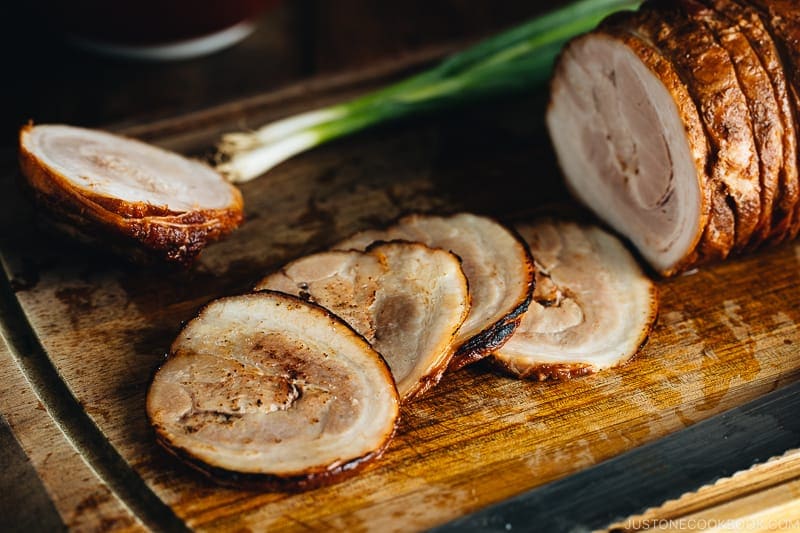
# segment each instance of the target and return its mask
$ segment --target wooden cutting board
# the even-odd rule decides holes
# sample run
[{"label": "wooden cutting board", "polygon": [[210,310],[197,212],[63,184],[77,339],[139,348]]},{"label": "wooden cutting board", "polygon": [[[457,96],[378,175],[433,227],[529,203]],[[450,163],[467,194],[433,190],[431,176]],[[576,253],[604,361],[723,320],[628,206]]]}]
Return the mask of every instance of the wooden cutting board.
[{"label": "wooden cutting board", "polygon": [[[492,215],[508,221],[528,219],[543,206],[561,203],[570,210],[543,126],[544,93],[378,129],[297,157],[243,188],[247,221],[232,237],[209,248],[191,271],[180,271],[135,267],[38,229],[36,211],[21,193],[13,152],[5,154],[0,203],[2,259],[8,281],[2,287],[3,334],[8,346],[0,349],[0,377],[6,385],[0,399],[5,420],[34,465],[65,524],[80,529],[196,528],[203,530],[417,530],[439,524],[592,465],[800,379],[800,246],[791,244],[675,279],[659,281],[662,302],[659,323],[639,356],[623,368],[564,383],[535,383],[509,379],[482,363],[452,374],[422,399],[403,408],[399,432],[383,458],[361,475],[333,486],[299,494],[250,492],[221,488],[176,461],[157,446],[145,418],[144,403],[148,382],[182,323],[212,298],[246,291],[260,277],[293,258],[322,249],[357,230],[383,225],[409,211],[451,212],[464,210]],[[388,81],[386,73],[374,73],[315,82],[188,116],[124,129],[126,133],[191,155],[207,154],[222,132],[257,125],[274,118],[343,99]]]}]

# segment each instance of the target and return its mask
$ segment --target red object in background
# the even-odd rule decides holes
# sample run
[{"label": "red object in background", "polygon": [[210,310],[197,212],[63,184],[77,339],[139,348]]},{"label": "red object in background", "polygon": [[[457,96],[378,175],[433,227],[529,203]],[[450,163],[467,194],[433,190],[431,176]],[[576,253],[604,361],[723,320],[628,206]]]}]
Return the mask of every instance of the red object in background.
[{"label": "red object in background", "polygon": [[68,36],[75,42],[87,48],[112,54],[149,59],[178,59],[207,53],[233,44],[248,34],[253,27],[247,27],[267,9],[277,4],[280,0],[140,0],[126,1],[86,0],[74,2],[51,0],[45,4],[47,17],[55,28]]}]

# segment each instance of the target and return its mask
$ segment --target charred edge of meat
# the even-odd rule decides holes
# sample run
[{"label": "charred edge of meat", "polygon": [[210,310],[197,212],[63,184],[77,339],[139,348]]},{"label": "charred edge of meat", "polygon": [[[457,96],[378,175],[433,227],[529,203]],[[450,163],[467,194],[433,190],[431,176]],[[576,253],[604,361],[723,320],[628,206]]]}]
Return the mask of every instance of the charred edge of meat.
[{"label": "charred edge of meat", "polygon": [[125,218],[140,218],[152,216],[169,216],[181,214],[180,212],[168,209],[163,206],[154,205],[146,202],[131,202],[106,196],[94,194],[87,191],[82,193],[91,201],[109,211],[117,214]]},{"label": "charred edge of meat", "polygon": [[151,421],[156,435],[156,440],[162,448],[188,466],[206,476],[217,484],[233,488],[277,492],[297,493],[330,485],[349,478],[363,470],[373,462],[381,457],[392,441],[397,429],[396,422],[392,432],[381,448],[363,456],[335,466],[330,468],[304,474],[279,476],[272,474],[263,474],[238,472],[210,465],[197,458],[189,451],[179,447],[172,446],[161,432],[160,428]]},{"label": "charred edge of meat", "polygon": [[131,202],[115,198],[97,195],[81,191],[82,195],[88,200],[108,211],[125,219],[161,218],[168,219],[178,219],[183,223],[201,224],[216,219],[224,220],[231,217],[235,209],[239,209],[238,218],[240,222],[243,217],[241,213],[243,202],[240,191],[236,190],[235,200],[228,209],[200,209],[188,211],[176,211],[144,202]]},{"label": "charred edge of meat", "polygon": [[[797,10],[797,5],[795,1],[775,0],[768,2],[761,0],[748,0],[749,4],[755,5],[768,20],[766,26],[780,54],[784,67],[791,97],[793,103],[795,135],[800,137],[800,14]],[[800,234],[800,192],[800,182],[789,193],[796,198],[788,231],[783,238],[792,240]]]},{"label": "charred edge of meat", "polygon": [[48,209],[41,217],[41,222],[49,224],[52,229],[90,245],[101,245],[116,255],[143,265],[152,265],[166,260],[170,263],[184,267],[189,267],[206,245],[230,233],[238,222],[230,223],[207,223],[202,226],[184,225],[168,223],[164,224],[157,220],[131,220],[127,226],[122,227],[102,222],[95,217],[87,216],[88,211],[76,212],[73,205],[61,197],[46,195],[34,189],[32,193],[37,202]]},{"label": "charred edge of meat", "polygon": [[766,70],[762,59],[758,57],[744,28],[726,18],[722,10],[717,10],[712,0],[682,0],[683,4],[710,30],[719,44],[727,51],[732,63],[736,77],[750,115],[759,170],[761,208],[755,230],[745,249],[750,250],[759,246],[768,236],[772,230],[773,206],[778,184],[778,178],[783,162],[783,122],[780,118],[780,110],[774,95],[773,83]]},{"label": "charred edge of meat", "polygon": [[[32,193],[36,201],[47,209],[38,218],[45,230],[52,230],[75,239],[85,244],[96,247],[100,245],[117,256],[147,266],[163,263],[166,258],[169,263],[184,267],[190,266],[207,242],[202,231],[196,231],[184,238],[180,244],[172,243],[162,237],[144,247],[141,239],[130,233],[122,232],[117,228],[76,213],[72,206],[59,197],[51,197],[34,190]],[[139,233],[148,234],[140,228]]]},{"label": "charred edge of meat", "polygon": [[[698,5],[691,0],[682,0],[668,23],[673,32],[670,38],[684,44],[678,45],[674,56],[681,72],[691,81],[688,86],[695,96],[696,103],[708,109],[703,115],[706,119],[707,133],[717,149],[713,168],[709,175],[716,176],[725,184],[725,202],[732,215],[733,229],[733,245],[729,253],[740,253],[746,249],[757,229],[761,206],[761,191],[757,152],[752,120],[730,53],[721,45],[709,27],[692,13],[692,8]],[[696,68],[683,62],[681,54],[689,52],[685,46],[691,43],[705,47],[698,58],[714,57],[712,53],[723,62],[717,63],[718,75],[725,75],[728,90],[710,92],[704,86],[704,78],[698,77]],[[734,153],[725,147],[750,151],[753,156],[748,164],[736,164],[733,170],[734,174],[752,184],[752,191],[737,187],[738,183],[728,178],[731,168],[719,166],[724,159],[730,163],[735,160],[728,155],[720,158],[720,154]],[[710,230],[718,219],[712,216],[709,226]],[[737,115],[735,121],[728,118],[734,110]]]},{"label": "charred edge of meat", "polygon": [[484,215],[480,215],[502,227],[511,234],[524,251],[528,282],[526,291],[515,307],[506,315],[498,320],[491,326],[458,347],[448,367],[448,371],[455,371],[489,356],[492,352],[501,347],[509,339],[520,323],[522,315],[527,311],[532,300],[535,287],[535,263],[530,247],[515,228],[503,223],[495,217]]},{"label": "charred edge of meat", "polygon": [[511,336],[519,325],[522,315],[526,312],[533,298],[533,292],[535,288],[535,280],[533,262],[527,243],[525,247],[530,260],[529,267],[530,274],[529,291],[513,310],[490,326],[458,347],[448,367],[449,371],[454,371],[476,362],[488,356],[503,345]]},{"label": "charred edge of meat", "polygon": [[174,216],[127,219],[96,204],[72,188],[63,186],[61,178],[53,174],[39,162],[35,155],[21,149],[19,160],[27,187],[34,199],[50,211],[50,219],[56,222],[56,228],[87,243],[108,245],[111,251],[124,257],[146,264],[157,258],[188,267],[206,245],[232,232],[243,220],[241,196],[237,196],[238,203],[225,210],[211,210],[187,212]]},{"label": "charred edge of meat", "polygon": [[512,318],[497,323],[491,328],[474,337],[458,348],[448,367],[448,371],[456,371],[464,367],[479,361],[485,358],[497,349],[501,348],[512,335],[519,325],[521,320],[521,316],[527,309],[531,301],[530,297],[523,305],[517,308]]},{"label": "charred edge of meat", "polygon": [[792,102],[792,91],[785,65],[785,55],[781,51],[764,18],[757,8],[740,0],[703,0],[707,3],[713,3],[717,8],[718,13],[724,15],[733,24],[737,23],[746,35],[769,77],[773,87],[773,95],[778,105],[778,114],[783,130],[783,161],[779,175],[779,185],[774,199],[770,232],[764,243],[773,244],[781,242],[789,235],[793,210],[798,197],[797,144],[795,132],[795,106]]},{"label": "charred edge of meat", "polygon": [[[747,8],[752,8],[756,13],[778,53],[787,86],[787,97],[790,101],[789,109],[792,121],[792,134],[796,139],[800,132],[800,76],[797,71],[800,66],[800,48],[795,49],[792,44],[800,43],[800,18],[791,16],[791,11],[797,8],[794,2],[783,2],[779,0],[734,0]],[[788,210],[768,242],[774,244],[794,239],[800,231],[800,183],[795,179],[788,183],[781,206],[784,210]],[[788,164],[797,169],[798,162],[796,158]]]},{"label": "charred edge of meat", "polygon": [[164,261],[164,253],[143,247],[139,240],[107,232],[107,226],[96,224],[91,224],[84,220],[78,219],[74,220],[67,214],[62,214],[57,211],[57,207],[40,198],[40,205],[47,206],[49,210],[37,216],[37,225],[43,231],[56,237],[68,237],[76,242],[95,250],[102,244],[104,252],[109,252],[121,261],[153,268],[159,267],[185,269],[201,250],[186,249],[181,254],[186,258],[181,261]]}]

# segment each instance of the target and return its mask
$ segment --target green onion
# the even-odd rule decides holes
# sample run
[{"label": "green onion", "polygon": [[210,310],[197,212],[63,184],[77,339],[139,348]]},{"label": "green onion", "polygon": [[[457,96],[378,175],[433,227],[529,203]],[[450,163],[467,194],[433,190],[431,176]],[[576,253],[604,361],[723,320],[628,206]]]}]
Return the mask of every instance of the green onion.
[{"label": "green onion", "polygon": [[517,27],[492,37],[446,59],[437,66],[393,85],[344,103],[282,119],[251,132],[225,134],[219,147],[217,168],[233,182],[243,182],[255,178],[292,156],[319,145],[378,124],[420,113],[439,110],[498,95],[522,92],[549,79],[556,56],[567,41],[576,36],[591,30],[604,18],[617,11],[637,9],[643,0],[579,0],[564,7],[536,18]]}]

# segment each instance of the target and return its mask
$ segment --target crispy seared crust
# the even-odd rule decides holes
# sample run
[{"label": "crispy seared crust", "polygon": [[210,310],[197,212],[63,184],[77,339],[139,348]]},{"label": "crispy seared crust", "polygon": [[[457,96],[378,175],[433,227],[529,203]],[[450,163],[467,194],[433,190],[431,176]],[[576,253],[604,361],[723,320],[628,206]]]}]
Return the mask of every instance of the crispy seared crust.
[{"label": "crispy seared crust", "polygon": [[[800,116],[800,10],[795,0],[739,0],[743,3],[751,5],[758,9],[781,55],[783,62],[785,75],[789,83],[790,95],[793,103],[795,123],[795,135],[799,134],[798,120]],[[800,201],[796,200],[793,208],[791,225],[786,239],[794,239],[800,232]],[[799,161],[795,160],[795,166]]]},{"label": "crispy seared crust", "polygon": [[300,492],[325,486],[342,481],[356,474],[366,468],[369,464],[382,456],[392,439],[391,436],[379,450],[348,462],[328,469],[290,476],[281,476],[266,474],[242,473],[212,466],[195,457],[188,450],[173,446],[159,434],[159,428],[154,426],[156,433],[156,441],[167,451],[188,466],[208,477],[218,484],[234,488],[278,492]]},{"label": "crispy seared crust", "polygon": [[[216,220],[200,224],[183,225],[152,218],[135,220],[129,227],[130,234],[121,233],[117,226],[86,216],[86,210],[77,210],[62,197],[45,195],[34,189],[33,194],[37,202],[45,208],[43,219],[50,227],[88,244],[100,244],[116,254],[144,264],[165,260],[186,266],[198,255],[207,242],[217,239],[227,233]],[[143,239],[148,241],[148,246],[142,246]]]},{"label": "crispy seared crust", "polygon": [[713,33],[717,41],[728,53],[736,74],[739,88],[744,96],[752,123],[759,164],[761,209],[757,225],[747,248],[757,248],[771,234],[773,218],[773,204],[783,163],[783,122],[780,118],[780,109],[775,99],[772,83],[767,73],[746,36],[737,23],[725,18],[715,0],[683,0],[692,9],[693,17],[703,22]]},{"label": "crispy seared crust", "polygon": [[111,197],[93,194],[90,192],[82,191],[83,195],[96,204],[109,211],[126,218],[141,218],[153,216],[172,216],[180,214],[180,212],[170,210],[163,206],[159,206],[143,202],[129,202]]},{"label": "crispy seared crust", "polygon": [[523,248],[525,256],[525,265],[528,282],[527,289],[510,312],[491,326],[458,347],[448,366],[448,371],[455,371],[489,356],[493,352],[504,344],[509,339],[520,323],[522,316],[527,310],[532,300],[535,287],[535,263],[528,244],[518,233],[515,229],[508,226],[491,217],[485,217],[491,219],[506,229],[517,241]]},{"label": "crispy seared crust", "polygon": [[[231,186],[233,201],[226,209],[200,210],[181,213],[167,213],[161,208],[151,206],[147,209],[140,203],[130,203],[105,197],[104,206],[97,202],[97,196],[87,196],[71,186],[65,178],[54,172],[20,142],[19,157],[20,167],[35,198],[59,223],[58,228],[89,241],[97,241],[108,245],[112,250],[132,258],[154,257],[189,266],[205,245],[226,235],[241,224],[243,217],[243,202],[240,192]],[[135,213],[156,212],[160,209],[165,214],[136,217]],[[28,125],[21,130],[20,141],[23,134],[34,126]],[[111,210],[108,206],[115,206],[120,212]]]},{"label": "crispy seared crust", "polygon": [[487,329],[470,339],[459,348],[448,366],[448,371],[455,371],[481,360],[503,346],[512,335],[519,325],[521,316],[528,308],[532,298],[528,297],[525,301],[521,303],[513,312]]},{"label": "crispy seared crust", "polygon": [[729,23],[735,23],[746,36],[772,83],[774,100],[778,106],[775,121],[781,124],[783,131],[782,139],[783,157],[778,179],[778,185],[773,203],[771,230],[765,242],[771,244],[780,243],[788,237],[793,216],[793,211],[798,201],[798,157],[793,96],[787,80],[787,76],[781,55],[761,15],[754,9],[737,0],[703,0],[715,8]]}]

